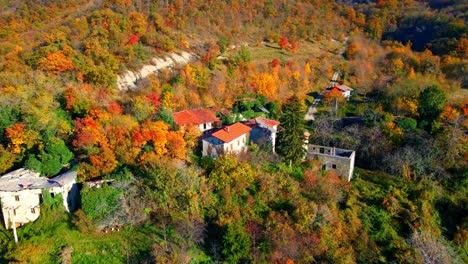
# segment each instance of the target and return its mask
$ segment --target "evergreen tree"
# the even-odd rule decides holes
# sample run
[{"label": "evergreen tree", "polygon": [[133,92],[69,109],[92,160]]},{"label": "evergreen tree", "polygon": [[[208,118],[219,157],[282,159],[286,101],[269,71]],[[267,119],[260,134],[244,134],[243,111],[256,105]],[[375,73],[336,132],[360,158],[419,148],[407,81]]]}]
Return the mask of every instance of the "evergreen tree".
[{"label": "evergreen tree", "polygon": [[304,120],[305,111],[302,102],[295,95],[283,105],[282,111],[282,115],[280,119],[281,127],[278,137],[278,145],[277,149],[279,154],[283,157],[286,162],[290,162],[296,164],[300,163],[305,154],[306,150],[304,148],[305,135]]},{"label": "evergreen tree", "polygon": [[223,237],[223,248],[222,252],[225,258],[228,263],[244,263],[246,259],[249,256],[250,242],[249,236],[247,235],[240,224],[228,224],[227,226],[225,235]]},{"label": "evergreen tree", "polygon": [[422,120],[427,120],[425,121],[431,122],[439,117],[442,112],[444,107],[447,102],[447,97],[444,91],[440,87],[436,86],[432,86],[427,88],[420,94],[419,99],[419,104],[418,111]]}]

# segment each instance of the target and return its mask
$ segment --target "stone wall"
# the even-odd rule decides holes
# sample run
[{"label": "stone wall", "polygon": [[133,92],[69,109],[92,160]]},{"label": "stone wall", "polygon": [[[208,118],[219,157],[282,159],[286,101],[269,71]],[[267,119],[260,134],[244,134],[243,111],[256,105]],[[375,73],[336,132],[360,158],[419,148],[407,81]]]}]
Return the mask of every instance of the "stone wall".
[{"label": "stone wall", "polygon": [[354,169],[355,157],[355,151],[337,148],[314,145],[310,144],[308,149],[307,158],[312,159],[316,158],[320,161],[322,170],[329,170],[334,169],[340,176],[345,177],[349,182],[352,178]]}]

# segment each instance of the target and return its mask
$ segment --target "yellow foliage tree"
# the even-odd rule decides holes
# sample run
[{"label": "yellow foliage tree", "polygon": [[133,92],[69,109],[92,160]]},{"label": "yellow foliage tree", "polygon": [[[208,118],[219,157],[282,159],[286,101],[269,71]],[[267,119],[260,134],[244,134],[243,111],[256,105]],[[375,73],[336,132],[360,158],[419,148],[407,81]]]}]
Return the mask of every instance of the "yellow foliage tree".
[{"label": "yellow foliage tree", "polygon": [[264,96],[267,98],[272,101],[276,100],[277,94],[277,90],[276,79],[272,74],[268,73],[261,73],[259,74],[250,76],[250,83],[254,89],[257,94]]}]

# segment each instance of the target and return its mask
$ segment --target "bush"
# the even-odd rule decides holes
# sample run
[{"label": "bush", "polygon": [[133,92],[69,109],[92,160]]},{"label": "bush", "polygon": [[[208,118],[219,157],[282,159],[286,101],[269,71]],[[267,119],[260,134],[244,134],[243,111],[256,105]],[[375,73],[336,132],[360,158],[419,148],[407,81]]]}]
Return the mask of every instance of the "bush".
[{"label": "bush", "polygon": [[396,121],[398,127],[405,131],[411,131],[415,130],[417,126],[417,122],[415,119],[409,118],[398,118]]},{"label": "bush", "polygon": [[81,195],[82,210],[86,213],[85,214],[95,222],[102,220],[111,215],[119,208],[120,200],[122,195],[122,191],[111,187],[105,184],[100,188],[88,188],[86,187],[82,190]]}]

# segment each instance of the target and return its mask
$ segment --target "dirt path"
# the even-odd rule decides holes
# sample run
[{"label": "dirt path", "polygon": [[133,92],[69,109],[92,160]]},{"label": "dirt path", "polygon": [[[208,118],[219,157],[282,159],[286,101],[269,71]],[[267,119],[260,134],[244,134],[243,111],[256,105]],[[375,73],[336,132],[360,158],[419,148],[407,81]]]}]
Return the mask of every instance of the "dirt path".
[{"label": "dirt path", "polygon": [[338,79],[341,73],[339,71],[335,71],[332,78],[330,81],[330,83],[327,88],[323,89],[322,91],[317,97],[308,109],[308,110],[304,118],[305,121],[314,120],[314,113],[318,112],[317,111],[317,107],[323,97],[323,95],[328,88],[331,88],[335,86]]}]

